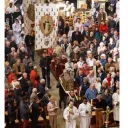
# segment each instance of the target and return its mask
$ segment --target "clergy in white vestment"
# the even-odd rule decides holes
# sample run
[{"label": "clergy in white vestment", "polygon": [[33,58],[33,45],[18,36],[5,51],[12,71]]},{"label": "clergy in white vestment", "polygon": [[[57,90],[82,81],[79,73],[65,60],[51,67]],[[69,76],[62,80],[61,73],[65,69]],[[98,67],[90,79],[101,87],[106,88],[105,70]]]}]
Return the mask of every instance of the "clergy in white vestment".
[{"label": "clergy in white vestment", "polygon": [[119,96],[119,89],[117,89],[115,93],[112,95],[113,105],[113,111],[114,117],[114,121],[119,121],[119,110],[120,106],[119,105],[120,101]]},{"label": "clergy in white vestment", "polygon": [[13,25],[12,26],[13,32],[16,42],[16,44],[19,44],[20,34],[21,30],[21,26],[18,20],[19,19],[15,19],[15,21]]},{"label": "clergy in white vestment", "polygon": [[79,112],[80,118],[80,128],[89,128],[90,126],[90,120],[91,110],[91,106],[89,102],[87,102],[87,100],[84,96],[83,101],[84,102],[79,105],[79,110],[78,108]]},{"label": "clergy in white vestment", "polygon": [[79,115],[78,109],[75,107],[73,101],[70,101],[69,106],[65,108],[64,113],[63,111],[63,116],[65,120],[66,124],[66,127],[64,128],[76,128],[76,119]]},{"label": "clergy in white vestment", "polygon": [[120,18],[120,2],[121,1],[117,0],[116,7],[116,13],[118,18]]}]

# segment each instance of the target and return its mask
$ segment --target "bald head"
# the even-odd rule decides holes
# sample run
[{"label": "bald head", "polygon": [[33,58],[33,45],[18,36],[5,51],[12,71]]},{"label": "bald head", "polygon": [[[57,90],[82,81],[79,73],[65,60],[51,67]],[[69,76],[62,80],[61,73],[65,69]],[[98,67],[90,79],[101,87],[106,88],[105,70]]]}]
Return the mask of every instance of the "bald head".
[{"label": "bald head", "polygon": [[26,80],[27,76],[27,73],[23,73],[23,76]]}]

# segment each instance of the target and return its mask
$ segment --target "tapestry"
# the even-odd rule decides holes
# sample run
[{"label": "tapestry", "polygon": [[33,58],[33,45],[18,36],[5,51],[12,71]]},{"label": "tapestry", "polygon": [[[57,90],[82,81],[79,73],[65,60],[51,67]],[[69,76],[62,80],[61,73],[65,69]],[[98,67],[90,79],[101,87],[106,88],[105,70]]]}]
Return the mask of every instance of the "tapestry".
[{"label": "tapestry", "polygon": [[55,41],[57,35],[58,25],[57,21],[58,23],[58,15],[59,7],[58,9],[57,4],[50,3],[49,5],[44,4],[44,5],[41,4],[35,5],[35,50],[45,49],[48,48],[52,48],[55,42]]}]

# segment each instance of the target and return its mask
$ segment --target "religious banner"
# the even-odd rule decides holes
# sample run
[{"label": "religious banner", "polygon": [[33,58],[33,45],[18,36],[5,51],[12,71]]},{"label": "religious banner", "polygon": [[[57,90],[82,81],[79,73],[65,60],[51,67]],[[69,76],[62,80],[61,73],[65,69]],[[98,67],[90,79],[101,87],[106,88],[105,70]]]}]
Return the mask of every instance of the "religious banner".
[{"label": "religious banner", "polygon": [[34,24],[34,18],[35,20],[34,15],[35,11],[34,10],[34,4],[30,1],[32,0],[25,0],[23,1],[23,5],[24,19],[24,33],[25,35],[31,32],[33,28],[32,29],[32,24]]},{"label": "religious banner", "polygon": [[42,5],[41,4],[35,5],[35,50],[45,49],[48,48],[52,48],[55,41],[57,35],[58,25],[58,15],[59,7],[58,9],[57,4],[49,3],[49,5],[46,4]]}]

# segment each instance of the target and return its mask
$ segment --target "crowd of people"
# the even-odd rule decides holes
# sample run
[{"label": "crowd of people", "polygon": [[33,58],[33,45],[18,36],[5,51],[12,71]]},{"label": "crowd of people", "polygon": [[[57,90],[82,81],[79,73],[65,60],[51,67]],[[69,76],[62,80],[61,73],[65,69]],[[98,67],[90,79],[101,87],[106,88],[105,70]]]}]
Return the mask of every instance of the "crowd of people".
[{"label": "crowd of people", "polygon": [[[108,105],[113,112],[112,120],[113,119],[115,124],[119,124],[119,108],[120,72],[120,53],[119,48],[120,40],[119,33],[120,35],[119,26],[120,22],[119,7],[119,0],[109,0],[109,4],[107,9],[103,9],[97,0],[94,4],[94,7],[90,11],[92,16],[88,16],[85,22],[81,24],[81,19],[77,12],[73,21],[74,26],[70,26],[68,23],[64,23],[64,20],[61,16],[58,22],[58,33],[56,42],[56,46],[53,50],[53,54],[49,55],[47,50],[43,51],[40,61],[37,66],[33,64],[36,60],[34,52],[35,40],[35,35],[33,30],[26,35],[24,35],[24,25],[22,9],[19,9],[20,17],[18,13],[18,17],[12,20],[12,17],[8,17],[7,14],[11,14],[13,17],[14,10],[12,5],[15,3],[11,2],[6,10],[5,29],[5,112],[5,119],[6,127],[16,128],[17,119],[19,123],[22,122],[23,128],[27,128],[31,119],[33,128],[37,128],[38,124],[39,117],[43,117],[45,125],[46,120],[46,116],[49,116],[49,123],[52,128],[57,128],[57,110],[62,108],[62,102],[64,103],[64,107],[63,116],[66,124],[66,128],[76,128],[76,118],[80,116],[80,128],[89,128],[91,121],[91,115],[92,110],[91,105],[96,106],[92,109],[96,111],[96,128],[101,128],[104,124],[104,117],[101,113],[106,110],[106,108]],[[49,92],[53,85],[50,81],[50,65],[54,60],[55,56],[59,57],[63,57],[67,59],[67,62],[63,65],[65,65],[64,72],[69,74],[73,71],[73,76],[74,88],[68,91],[68,92],[63,89],[63,85],[58,81],[57,88],[59,88],[59,97],[60,95],[59,105],[57,104],[56,97],[52,96]],[[58,55],[54,53],[55,49],[61,49]],[[41,71],[42,75],[40,76],[39,70]],[[76,88],[78,91],[76,94],[75,90]]]}]

